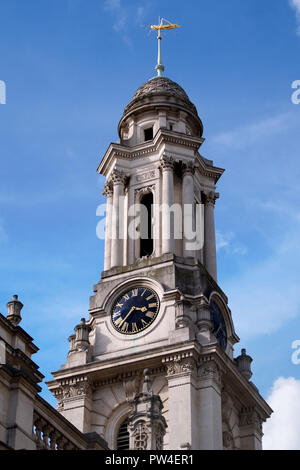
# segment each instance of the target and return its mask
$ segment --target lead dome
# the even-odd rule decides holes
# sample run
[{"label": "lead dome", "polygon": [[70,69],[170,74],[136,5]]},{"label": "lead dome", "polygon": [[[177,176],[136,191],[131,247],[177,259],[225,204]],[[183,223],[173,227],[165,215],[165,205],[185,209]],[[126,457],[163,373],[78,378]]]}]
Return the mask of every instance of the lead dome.
[{"label": "lead dome", "polygon": [[[181,86],[167,77],[155,77],[142,84],[135,93],[130,101],[125,108],[123,115],[119,123],[118,130],[122,143],[126,145],[126,139],[131,141],[134,134],[134,126],[143,125],[143,121],[147,121],[147,116],[157,119],[165,114],[166,118],[166,122],[162,119],[157,127],[153,121],[153,135],[157,131],[159,127],[165,127],[175,131],[201,137],[203,133],[203,125],[195,106],[190,100],[187,94]],[[133,144],[140,143],[135,138]],[[180,124],[181,120],[185,125]]]}]

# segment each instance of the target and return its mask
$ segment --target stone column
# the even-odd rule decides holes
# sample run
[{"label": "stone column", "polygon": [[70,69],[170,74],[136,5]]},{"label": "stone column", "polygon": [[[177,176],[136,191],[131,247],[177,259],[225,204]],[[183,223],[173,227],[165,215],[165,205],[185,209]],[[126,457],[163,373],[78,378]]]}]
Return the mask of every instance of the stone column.
[{"label": "stone column", "polygon": [[62,380],[61,387],[59,392],[61,397],[59,412],[82,432],[86,433],[91,431],[92,396],[92,386],[86,378],[81,378],[81,380],[72,379]]},{"label": "stone column", "polygon": [[129,421],[128,428],[130,436],[130,450],[163,450],[163,440],[166,430],[167,425],[165,419],[162,414],[163,405],[159,395],[154,395],[151,387],[151,383],[149,375],[149,369],[145,369],[144,374],[144,381],[141,393],[136,394],[132,402],[132,411],[129,417]]},{"label": "stone column", "polygon": [[174,177],[173,173],[174,165],[174,161],[172,157],[162,156],[160,167],[162,171],[162,219],[161,231],[162,241],[162,254],[169,253],[174,253],[174,216],[171,217],[171,213],[170,209],[174,203]]},{"label": "stone column", "polygon": [[222,419],[221,396],[221,376],[219,368],[215,362],[211,360],[209,361],[203,361],[200,365],[198,371],[199,400],[198,415],[198,445],[197,449],[202,450],[223,450]]},{"label": "stone column", "polygon": [[217,272],[216,249],[215,221],[214,218],[214,207],[216,199],[218,199],[219,193],[210,192],[205,194],[205,208],[204,217],[205,229],[204,252],[204,256],[206,269],[213,278],[217,283]]},{"label": "stone column", "polygon": [[112,227],[112,215],[113,195],[113,191],[112,186],[108,183],[106,183],[102,194],[106,196],[106,219],[105,242],[105,246],[104,269],[105,271],[111,268],[111,249]]},{"label": "stone column", "polygon": [[194,358],[187,353],[166,358],[162,361],[166,364],[167,370],[169,414],[168,426],[169,442],[169,448],[173,450],[182,450],[183,446],[185,448],[197,449],[198,420],[197,411],[198,405],[196,375],[196,364]]},{"label": "stone column", "polygon": [[195,238],[186,237],[188,234],[195,231],[194,208],[194,166],[192,162],[183,165],[182,176],[182,196],[183,218],[183,257],[195,257],[195,251],[188,249],[190,244],[195,243]]},{"label": "stone column", "polygon": [[262,424],[263,420],[254,408],[248,407],[250,408],[242,408],[240,415],[240,440],[241,450],[262,450],[262,439],[263,435],[262,428]]},{"label": "stone column", "polygon": [[115,170],[112,175],[113,191],[113,199],[112,222],[112,231],[111,254],[111,267],[123,266],[123,250],[124,226],[123,222],[124,212],[124,192],[125,176],[122,172]]}]

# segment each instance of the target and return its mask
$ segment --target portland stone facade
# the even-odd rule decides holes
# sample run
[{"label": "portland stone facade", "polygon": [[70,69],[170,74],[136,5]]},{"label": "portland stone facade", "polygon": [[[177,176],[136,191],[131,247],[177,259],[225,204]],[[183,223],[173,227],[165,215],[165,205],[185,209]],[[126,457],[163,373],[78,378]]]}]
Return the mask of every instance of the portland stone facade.
[{"label": "portland stone facade", "polygon": [[169,78],[157,76],[141,86],[125,109],[118,126],[119,142],[110,144],[97,170],[106,180],[103,192],[107,200],[104,270],[94,287],[88,314],[78,324],[69,339],[70,350],[65,364],[55,372],[48,386],[58,401],[58,411],[83,433],[97,432],[107,443],[110,449],[126,448],[139,449],[262,449],[262,424],[271,415],[271,410],[251,381],[251,358],[244,349],[238,357],[233,354],[238,340],[227,298],[217,282],[217,273],[214,207],[219,196],[215,187],[224,170],[200,154],[203,141],[203,126],[196,109],[183,89]]}]

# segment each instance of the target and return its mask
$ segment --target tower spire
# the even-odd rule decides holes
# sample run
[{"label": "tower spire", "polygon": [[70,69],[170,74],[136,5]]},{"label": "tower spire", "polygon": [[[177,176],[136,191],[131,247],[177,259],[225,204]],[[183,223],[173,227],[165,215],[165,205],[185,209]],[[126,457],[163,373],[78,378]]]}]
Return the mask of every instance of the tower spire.
[{"label": "tower spire", "polygon": [[158,55],[157,64],[155,68],[157,72],[157,76],[159,77],[163,76],[163,72],[165,68],[163,64],[162,65],[161,52],[161,41],[162,37],[161,34],[161,30],[167,30],[174,29],[179,27],[180,26],[176,24],[172,24],[167,20],[163,18],[159,19],[159,24],[157,25],[151,25],[151,29],[153,30],[157,30],[158,32],[157,41],[158,39]]}]

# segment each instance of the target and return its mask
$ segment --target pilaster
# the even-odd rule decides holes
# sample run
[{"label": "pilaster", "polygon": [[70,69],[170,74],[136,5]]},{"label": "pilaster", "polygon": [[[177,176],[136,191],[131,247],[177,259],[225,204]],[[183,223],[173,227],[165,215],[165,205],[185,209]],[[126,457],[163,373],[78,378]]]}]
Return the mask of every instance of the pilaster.
[{"label": "pilaster", "polygon": [[73,377],[75,378],[62,380],[59,389],[54,393],[58,399],[58,411],[83,433],[87,433],[91,431],[92,394],[92,386],[86,377]]},{"label": "pilaster", "polygon": [[247,408],[242,408],[240,415],[240,444],[242,450],[262,450],[262,436],[263,438],[262,423],[263,421],[259,414],[254,407],[249,407]]},{"label": "pilaster", "polygon": [[198,449],[203,450],[223,450],[222,425],[221,392],[221,371],[219,366],[213,359],[207,358],[202,358],[199,364],[198,373],[199,400],[198,415]]},{"label": "pilaster", "polygon": [[169,396],[169,419],[168,423],[169,441],[169,448],[173,450],[180,449],[185,445],[191,446],[191,449],[197,449],[197,428],[198,424],[197,413],[198,397],[197,399],[196,378],[197,372],[196,361],[192,353],[185,353],[167,357],[163,359],[163,363],[166,365]]}]

